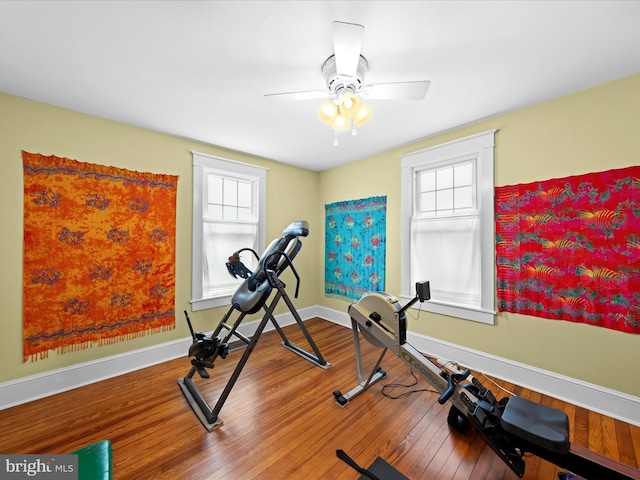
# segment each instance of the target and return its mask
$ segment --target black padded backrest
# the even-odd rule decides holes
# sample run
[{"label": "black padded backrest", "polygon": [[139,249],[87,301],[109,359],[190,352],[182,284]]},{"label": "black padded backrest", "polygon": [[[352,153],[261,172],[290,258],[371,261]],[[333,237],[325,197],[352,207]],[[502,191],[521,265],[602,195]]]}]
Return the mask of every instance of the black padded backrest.
[{"label": "black padded backrest", "polygon": [[291,262],[301,247],[301,243],[296,236],[289,235],[273,242],[265,251],[260,259],[257,267],[253,273],[248,279],[249,289],[253,291],[263,282],[267,279],[265,270],[271,271],[275,271],[278,276],[285,270],[288,265],[286,258],[283,254],[287,254]]},{"label": "black padded backrest", "polygon": [[287,258],[292,262],[302,246],[299,236],[308,236],[309,230],[307,221],[294,221],[283,232],[283,237],[272,242],[263,253],[255,270],[238,288],[232,298],[232,305],[237,309],[246,313],[254,313],[261,309],[269,296],[272,288],[268,283],[265,270],[274,271],[278,277],[289,265]]},{"label": "black padded backrest", "polygon": [[249,290],[254,291],[266,278],[265,269],[271,271],[275,271],[278,276],[286,269],[288,263],[283,253],[292,261],[299,251],[302,245],[299,239],[300,235],[306,237],[309,233],[309,229],[308,222],[304,220],[299,220],[293,222],[283,230],[283,237],[278,240],[274,240],[265,251],[260,258],[259,263],[253,274],[249,278]]}]

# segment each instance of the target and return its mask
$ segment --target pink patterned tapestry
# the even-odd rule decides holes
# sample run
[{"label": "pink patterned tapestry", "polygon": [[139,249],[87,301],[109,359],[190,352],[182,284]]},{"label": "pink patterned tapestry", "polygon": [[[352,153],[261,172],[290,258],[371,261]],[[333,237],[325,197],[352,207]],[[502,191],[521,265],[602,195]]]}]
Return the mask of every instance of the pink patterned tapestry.
[{"label": "pink patterned tapestry", "polygon": [[499,310],[547,318],[579,322],[630,333],[640,333],[640,167],[625,168],[564,178],[496,188],[496,229],[498,305]]}]

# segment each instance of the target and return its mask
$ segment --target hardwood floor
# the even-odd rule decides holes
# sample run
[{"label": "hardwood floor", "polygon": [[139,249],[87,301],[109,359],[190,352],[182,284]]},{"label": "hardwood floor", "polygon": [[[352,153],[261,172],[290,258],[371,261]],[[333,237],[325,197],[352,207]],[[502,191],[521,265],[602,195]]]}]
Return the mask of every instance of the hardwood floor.
[{"label": "hardwood floor", "polygon": [[[209,433],[193,413],[176,381],[190,370],[189,360],[185,357],[9,409],[0,411],[0,453],[66,453],[97,440],[108,439],[113,443],[114,479],[291,479],[355,480],[361,476],[336,457],[336,449],[342,449],[365,468],[380,456],[412,480],[429,479],[513,479],[517,478],[475,433],[462,435],[449,429],[446,420],[449,407],[437,404],[437,393],[419,392],[393,400],[381,394],[382,384],[413,382],[409,368],[389,353],[382,362],[388,376],[343,408],[337,406],[331,393],[335,390],[348,391],[357,384],[351,330],[314,318],[305,323],[326,359],[334,365],[328,370],[319,369],[281,346],[276,331],[263,334],[220,414],[225,425]],[[637,468],[640,460],[640,428],[586,410],[501,381],[504,388],[526,398],[564,410],[570,417],[572,442]],[[201,392],[214,405],[241,353],[237,351],[217,361],[209,380],[196,379]],[[528,454],[524,479],[557,479],[560,468]],[[306,347],[305,341],[296,326],[284,328],[290,340]],[[366,361],[375,362],[380,351],[362,341]],[[421,379],[415,387],[390,389],[394,395],[413,389],[427,389],[431,386]],[[492,387],[498,398],[504,395]]]}]

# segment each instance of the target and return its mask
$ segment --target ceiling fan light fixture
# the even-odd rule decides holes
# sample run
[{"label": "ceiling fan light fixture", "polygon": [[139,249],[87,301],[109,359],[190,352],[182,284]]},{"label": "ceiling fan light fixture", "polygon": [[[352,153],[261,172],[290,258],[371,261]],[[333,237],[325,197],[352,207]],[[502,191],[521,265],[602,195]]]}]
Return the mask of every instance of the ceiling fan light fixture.
[{"label": "ceiling fan light fixture", "polygon": [[372,112],[370,108],[359,100],[356,94],[348,92],[340,95],[339,99],[323,103],[319,108],[317,112],[318,116],[322,122],[330,126],[334,131],[336,135],[334,145],[337,145],[337,130],[344,131],[351,129],[352,135],[356,135],[357,131],[356,127],[360,126],[367,122],[372,116]]},{"label": "ceiling fan light fixture", "polygon": [[317,114],[320,120],[327,125],[331,126],[335,119],[338,114],[338,107],[335,103],[331,101],[327,101],[320,106],[317,112]]},{"label": "ceiling fan light fixture", "polygon": [[366,85],[364,81],[368,70],[368,62],[362,54],[362,44],[364,36],[364,27],[358,24],[336,21],[332,23],[333,53],[323,63],[321,69],[326,88],[322,91],[303,91],[264,95],[269,102],[275,102],[321,98],[331,100],[321,104],[317,111],[319,119],[334,130],[334,145],[338,145],[338,130],[343,131],[351,129],[352,136],[357,134],[357,128],[365,124],[372,116],[372,111],[361,99],[388,100],[423,100],[431,82],[426,80]]}]

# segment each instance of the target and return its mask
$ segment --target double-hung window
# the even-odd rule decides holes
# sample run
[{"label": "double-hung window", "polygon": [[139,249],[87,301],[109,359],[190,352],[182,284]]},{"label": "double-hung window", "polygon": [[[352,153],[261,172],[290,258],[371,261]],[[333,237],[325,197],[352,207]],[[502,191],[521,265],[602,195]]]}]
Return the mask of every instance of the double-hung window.
[{"label": "double-hung window", "polygon": [[432,300],[423,304],[422,309],[470,320],[494,324],[495,287],[494,210],[493,203],[494,181],[494,131],[490,131],[402,156],[402,297],[413,298],[416,282],[429,280],[431,289]]},{"label": "double-hung window", "polygon": [[[225,265],[230,255],[243,248],[250,248],[260,254],[264,248],[265,230],[265,210],[266,168],[233,161],[192,151],[193,159],[193,223],[192,246],[193,250],[192,279],[192,309],[195,311],[229,304],[230,298],[241,281],[230,276]],[[258,264],[250,251],[241,256],[241,261],[251,269]]]}]

